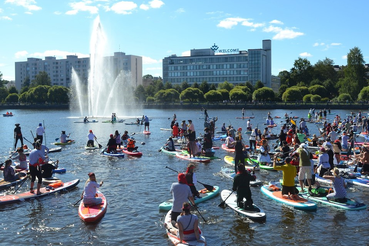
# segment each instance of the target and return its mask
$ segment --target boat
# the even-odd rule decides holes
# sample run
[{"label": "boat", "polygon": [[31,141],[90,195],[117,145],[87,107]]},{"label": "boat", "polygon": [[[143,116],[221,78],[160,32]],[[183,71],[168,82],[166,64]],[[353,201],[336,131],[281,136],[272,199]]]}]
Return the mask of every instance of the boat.
[{"label": "boat", "polygon": [[3,114],[3,117],[11,117],[15,115],[12,114]]},{"label": "boat", "polygon": [[235,152],[235,148],[229,148],[225,145],[227,144],[222,144],[221,148],[222,146],[222,150],[223,149],[227,151],[228,152]]},{"label": "boat", "polygon": [[76,141],[74,140],[67,140],[67,142],[66,143],[56,142],[52,144],[57,145],[63,145],[61,146],[66,145],[70,145],[74,143]]},{"label": "boat", "polygon": [[[247,158],[245,158],[245,168],[247,169],[251,169],[255,167],[254,171],[255,170],[260,170],[260,169],[257,163],[253,163]],[[235,165],[234,158],[235,157],[229,156],[225,156],[224,159],[225,163],[229,164],[227,165],[231,165],[234,166]]]},{"label": "boat", "polygon": [[278,186],[274,185],[263,185],[261,188],[262,193],[263,193],[270,198],[287,205],[297,209],[304,210],[316,210],[317,208],[317,204],[299,196],[299,198],[295,200],[283,197],[281,191],[281,190]]},{"label": "boat", "polygon": [[149,131],[144,130],[143,133],[145,135],[150,135],[152,133]]},{"label": "boat", "polygon": [[73,123],[85,123],[83,124],[92,123],[98,123],[98,121],[96,120],[88,120],[87,122],[81,121],[76,121]]},{"label": "boat", "polygon": [[201,233],[201,240],[205,242],[205,243],[199,242],[197,240],[189,241],[183,241],[182,243],[178,243],[180,242],[179,236],[178,238],[177,235],[170,232],[173,231],[175,229],[171,222],[171,210],[169,210],[166,215],[164,219],[165,223],[166,230],[168,237],[174,245],[183,246],[187,245],[188,246],[204,246],[206,245],[205,237],[202,235],[205,233]]},{"label": "boat", "polygon": [[121,149],[122,152],[130,156],[136,157],[140,157],[142,156],[142,152],[136,150],[132,151],[128,151],[127,148],[125,148]]},{"label": "boat", "polygon": [[83,198],[80,203],[78,211],[79,216],[84,222],[89,223],[97,222],[102,219],[102,218],[105,214],[107,209],[107,201],[104,195],[98,189],[97,191],[97,197],[101,198],[102,199],[102,203],[98,205],[86,206],[83,202]]},{"label": "boat", "polygon": [[178,158],[194,162],[201,162],[205,163],[210,162],[210,159],[208,158],[200,157],[194,156],[196,157],[190,157],[189,154],[176,153],[176,157],[178,157]]},{"label": "boat", "polygon": [[[221,189],[217,186],[214,186],[213,191],[210,191],[205,188],[198,191],[201,197],[202,198],[197,198],[194,200],[196,205],[197,204],[198,204],[213,198],[219,194],[220,190]],[[171,209],[173,204],[173,199],[166,200],[168,201],[163,202],[159,205],[159,209],[165,211],[167,211]]]},{"label": "boat", "polygon": [[67,182],[65,182],[62,186],[52,189],[50,189],[46,187],[41,188],[40,190],[42,194],[37,195],[35,189],[34,192],[36,193],[32,193],[29,191],[23,193],[15,194],[10,195],[0,196],[0,205],[9,204],[11,203],[23,201],[35,198],[42,197],[55,193],[74,188],[76,186],[77,186],[80,181],[78,178],[74,180]]},{"label": "boat", "polygon": [[19,184],[24,181],[24,180],[27,176],[25,172],[24,175],[17,180],[11,182],[7,181],[6,181],[3,179],[0,180],[0,190],[3,190],[8,188],[12,186],[15,186]]},{"label": "boat", "polygon": [[[234,178],[236,174],[235,173],[234,168],[221,167],[221,172],[225,177],[233,179]],[[250,185],[255,187],[256,186],[261,185],[263,182],[261,180],[257,179],[254,181],[250,181]]]},{"label": "boat", "polygon": [[265,212],[256,205],[254,203],[252,209],[246,209],[238,207],[237,202],[237,196],[235,192],[231,192],[230,190],[222,190],[221,195],[222,200],[226,202],[224,203],[233,210],[239,214],[243,215],[253,220],[265,220],[266,216]]}]

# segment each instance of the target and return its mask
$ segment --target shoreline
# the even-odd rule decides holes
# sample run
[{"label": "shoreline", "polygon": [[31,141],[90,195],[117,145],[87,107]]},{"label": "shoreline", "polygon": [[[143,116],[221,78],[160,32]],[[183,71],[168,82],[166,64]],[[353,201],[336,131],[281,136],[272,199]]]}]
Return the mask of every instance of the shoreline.
[{"label": "shoreline", "polygon": [[[252,109],[308,109],[312,108],[319,109],[343,109],[348,110],[352,109],[357,110],[369,110],[369,103],[322,103],[316,104],[308,103],[284,103],[279,102],[275,103],[165,103],[157,103],[145,104],[131,105],[136,108],[149,109],[199,109],[203,108],[208,109],[237,109],[241,110],[243,107],[245,110]],[[30,105],[14,104],[0,104],[0,109],[9,111],[14,109],[55,110],[64,110],[69,109],[69,104],[34,104]]]}]

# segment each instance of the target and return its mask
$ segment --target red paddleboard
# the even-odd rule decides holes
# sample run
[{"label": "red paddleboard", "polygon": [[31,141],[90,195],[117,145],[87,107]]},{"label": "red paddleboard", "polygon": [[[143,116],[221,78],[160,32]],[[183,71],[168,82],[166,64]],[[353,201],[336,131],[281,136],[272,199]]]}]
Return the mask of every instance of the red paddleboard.
[{"label": "red paddleboard", "polygon": [[235,152],[235,148],[229,148],[225,145],[227,144],[222,144],[222,149],[226,150],[228,152]]},{"label": "red paddleboard", "polygon": [[143,133],[145,135],[150,135],[152,133],[149,131],[144,130]]},{"label": "red paddleboard", "polygon": [[107,202],[105,196],[99,191],[97,191],[97,196],[101,198],[103,202],[99,205],[85,206],[82,200],[79,206],[78,213],[80,218],[85,222],[90,223],[99,221],[104,215],[106,213],[107,207]]},{"label": "red paddleboard", "polygon": [[123,147],[122,152],[128,155],[136,157],[140,157],[142,156],[142,152],[136,151],[128,151],[125,147],[124,149]]}]

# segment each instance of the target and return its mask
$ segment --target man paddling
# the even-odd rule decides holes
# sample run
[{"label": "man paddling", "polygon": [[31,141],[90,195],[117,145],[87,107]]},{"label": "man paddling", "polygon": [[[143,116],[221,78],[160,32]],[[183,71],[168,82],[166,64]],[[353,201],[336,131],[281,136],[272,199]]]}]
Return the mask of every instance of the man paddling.
[{"label": "man paddling", "polygon": [[34,188],[34,182],[37,176],[38,181],[37,186],[37,195],[43,194],[40,191],[41,186],[42,182],[41,165],[44,163],[45,157],[44,153],[41,150],[41,144],[39,140],[35,142],[35,149],[32,150],[29,156],[29,167],[31,176],[30,193],[34,193],[33,186]]},{"label": "man paddling", "polygon": [[[253,207],[253,201],[251,197],[252,195],[250,188],[250,181],[255,181],[255,178],[256,179],[254,175],[253,176],[247,171],[246,170],[244,165],[239,165],[238,168],[238,172],[233,181],[233,191],[237,191],[237,203],[238,207],[246,209],[252,209]],[[244,198],[246,199],[246,202],[243,202]]]},{"label": "man paddling", "polygon": [[23,138],[20,125],[18,122],[16,125],[15,123],[14,134],[15,141],[14,145],[14,149],[16,149],[17,143],[19,139],[21,143],[21,146],[23,146]]}]

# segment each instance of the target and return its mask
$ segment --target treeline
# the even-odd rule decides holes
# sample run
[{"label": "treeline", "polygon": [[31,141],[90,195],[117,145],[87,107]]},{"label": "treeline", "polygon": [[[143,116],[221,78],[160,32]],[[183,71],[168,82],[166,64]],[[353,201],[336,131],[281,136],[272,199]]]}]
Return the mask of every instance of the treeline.
[{"label": "treeline", "polygon": [[19,93],[14,86],[8,89],[3,85],[5,84],[2,79],[2,75],[0,72],[0,103],[19,103],[32,104],[34,103],[65,104],[69,103],[69,88],[62,86],[51,86],[51,82],[50,78],[46,72],[41,72],[31,81],[27,77],[23,83],[21,91]]},{"label": "treeline", "polygon": [[[287,71],[280,72],[278,76],[281,80],[281,85],[278,92],[274,93],[270,88],[264,87],[263,83],[259,80],[254,86],[249,82],[236,85],[231,84],[226,81],[217,85],[211,84],[210,86],[205,80],[200,84],[196,83],[189,85],[186,81],[174,86],[170,83],[159,80],[153,81],[150,85],[145,88],[142,85],[136,88],[135,94],[138,101],[143,102],[161,102],[180,101],[201,102],[206,101],[210,102],[221,101],[273,101],[294,102],[298,101],[309,102],[342,102],[365,101],[369,101],[369,95],[368,76],[369,70],[365,66],[365,62],[362,54],[359,48],[352,48],[347,56],[347,66],[339,67],[336,71],[332,60],[327,58],[312,65],[307,59],[299,58],[294,62],[294,67]],[[144,77],[153,78],[150,74]]]}]

